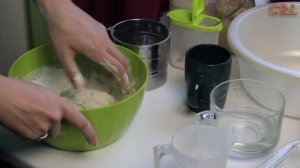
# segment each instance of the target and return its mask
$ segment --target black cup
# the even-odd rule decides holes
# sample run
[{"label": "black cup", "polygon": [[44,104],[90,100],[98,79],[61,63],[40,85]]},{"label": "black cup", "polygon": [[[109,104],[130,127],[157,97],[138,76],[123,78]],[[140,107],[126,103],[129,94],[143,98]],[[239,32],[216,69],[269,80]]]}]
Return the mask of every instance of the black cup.
[{"label": "black cup", "polygon": [[217,85],[222,82],[229,80],[230,76],[231,66],[231,62],[232,58],[230,52],[226,49],[220,46],[211,44],[200,44],[191,48],[187,50],[186,54],[185,65],[185,77],[187,97],[187,105],[189,109],[195,112],[200,112],[205,110],[209,110],[210,103],[209,98],[211,90]]}]

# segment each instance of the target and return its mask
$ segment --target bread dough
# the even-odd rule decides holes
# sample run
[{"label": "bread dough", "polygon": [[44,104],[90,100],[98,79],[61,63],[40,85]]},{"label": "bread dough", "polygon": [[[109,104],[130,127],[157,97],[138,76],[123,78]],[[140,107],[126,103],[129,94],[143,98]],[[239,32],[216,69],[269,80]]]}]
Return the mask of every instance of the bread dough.
[{"label": "bread dough", "polygon": [[69,89],[62,92],[61,92],[60,96],[64,97],[71,103],[81,110],[82,109],[92,109],[101,107],[106,106],[111,104],[115,101],[113,96],[109,95],[107,92],[101,91],[94,89],[87,88],[83,88],[79,91],[77,91],[73,89]]},{"label": "bread dough", "polygon": [[72,90],[73,86],[66,75],[63,69],[54,67],[44,66],[31,72],[24,77],[25,80],[38,84],[47,88],[51,90],[55,93],[68,99],[76,108],[80,110],[87,109],[92,109],[110,105],[116,102],[127,98],[130,94],[123,94],[118,82],[111,74],[107,72],[99,73],[93,71],[85,76],[86,82],[84,88],[80,92],[73,89]]}]

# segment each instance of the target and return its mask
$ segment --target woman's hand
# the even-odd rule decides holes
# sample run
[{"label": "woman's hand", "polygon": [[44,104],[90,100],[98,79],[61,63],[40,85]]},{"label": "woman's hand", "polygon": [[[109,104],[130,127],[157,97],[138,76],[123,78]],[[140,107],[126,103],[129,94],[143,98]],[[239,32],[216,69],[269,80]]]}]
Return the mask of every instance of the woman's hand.
[{"label": "woman's hand", "polygon": [[48,30],[57,54],[68,76],[76,88],[80,88],[80,86],[84,84],[84,81],[74,59],[76,53],[80,53],[86,56],[92,60],[102,65],[107,69],[114,74],[114,75],[121,83],[122,88],[126,91],[130,87],[128,79],[127,70],[128,65],[127,60],[115,47],[108,36],[106,29],[103,25],[95,20],[71,2],[71,0],[37,0],[41,12],[46,20],[48,26]]},{"label": "woman's hand", "polygon": [[96,134],[93,128],[87,119],[77,110],[65,100],[52,92],[38,85],[16,79],[9,78],[0,76],[0,123],[4,126],[23,138],[30,140],[36,140],[40,137],[48,133],[49,137],[56,137],[59,133],[61,120],[64,119],[70,122],[80,129],[91,145],[96,146],[98,143]]}]

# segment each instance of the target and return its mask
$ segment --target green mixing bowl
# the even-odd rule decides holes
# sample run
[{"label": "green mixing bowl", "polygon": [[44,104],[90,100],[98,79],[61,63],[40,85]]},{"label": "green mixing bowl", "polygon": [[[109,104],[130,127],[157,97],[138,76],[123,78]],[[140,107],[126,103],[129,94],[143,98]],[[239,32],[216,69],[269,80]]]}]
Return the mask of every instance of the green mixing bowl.
[{"label": "green mixing bowl", "polygon": [[[59,137],[46,139],[45,142],[51,146],[64,150],[77,151],[85,151],[97,149],[110,144],[122,136],[129,126],[140,107],[144,94],[148,73],[147,68],[142,59],[135,53],[123,47],[117,46],[117,47],[129,60],[129,64],[131,72],[131,80],[134,81],[134,87],[136,91],[134,94],[124,99],[106,107],[88,110],[81,110],[82,114],[89,120],[95,129],[100,143],[98,147],[93,147],[88,144],[85,137],[83,135],[77,128],[67,121],[62,121]],[[27,52],[17,59],[11,67],[9,73],[9,77],[16,77],[21,79],[29,73],[43,66],[50,66],[61,67],[51,45],[45,45]],[[86,69],[91,69],[94,71],[101,73],[104,71],[103,67],[90,61],[82,56],[78,56],[77,63],[81,65],[84,64],[88,65]]]}]

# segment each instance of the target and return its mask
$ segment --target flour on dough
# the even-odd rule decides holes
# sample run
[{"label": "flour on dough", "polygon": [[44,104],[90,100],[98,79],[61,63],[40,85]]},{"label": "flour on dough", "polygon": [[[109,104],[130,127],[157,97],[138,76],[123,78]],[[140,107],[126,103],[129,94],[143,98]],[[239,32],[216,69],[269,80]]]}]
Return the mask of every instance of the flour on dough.
[{"label": "flour on dough", "polygon": [[65,91],[60,94],[63,97],[67,98],[68,101],[80,109],[90,109],[97,108],[109,105],[115,102],[114,97],[110,95],[106,92],[88,88],[83,88],[79,91],[78,91],[71,89]]},{"label": "flour on dough", "polygon": [[[111,94],[114,87],[113,82],[114,78],[99,78],[100,75],[95,73],[91,73],[89,78],[86,79],[86,87],[79,92],[72,89],[72,85],[63,70],[64,69],[46,66],[29,73],[29,74],[24,77],[24,79],[43,86],[51,90],[57,94],[67,99],[80,110],[85,109],[92,109],[101,107],[109,105],[119,100],[120,95],[115,97],[115,94]],[[99,83],[99,81],[105,81],[110,84]]]}]

